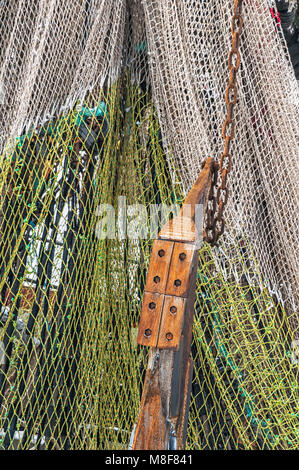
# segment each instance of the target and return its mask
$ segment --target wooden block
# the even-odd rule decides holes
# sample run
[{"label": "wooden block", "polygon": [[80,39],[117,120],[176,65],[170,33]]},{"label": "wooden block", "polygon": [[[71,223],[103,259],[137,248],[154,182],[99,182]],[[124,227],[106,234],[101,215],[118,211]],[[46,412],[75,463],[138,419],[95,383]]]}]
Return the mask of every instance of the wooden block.
[{"label": "wooden block", "polygon": [[165,292],[166,295],[171,295],[179,297],[187,297],[190,284],[190,277],[194,261],[194,256],[196,251],[196,247],[192,244],[175,242],[173,250],[168,279]]},{"label": "wooden block", "polygon": [[[142,397],[140,411],[132,445],[133,450],[166,450],[170,448],[180,450],[185,448],[186,435],[192,378],[192,363],[190,356],[195,295],[199,245],[202,243],[203,217],[196,216],[197,205],[202,203],[204,215],[212,180],[212,171],[215,163],[212,157],[208,159],[196,182],[189,193],[183,206],[180,215],[185,215],[184,206],[190,204],[190,233],[187,229],[188,224],[178,219],[171,221],[163,227],[159,235],[161,244],[162,240],[166,243],[173,242],[172,253],[168,268],[164,267],[163,281],[169,277],[164,290],[159,287],[164,299],[162,316],[159,327],[158,347],[151,348]],[[165,336],[168,332],[173,334],[173,339],[170,335],[167,343],[173,342],[173,347],[179,345],[177,349],[172,349],[168,343],[167,348],[163,345]],[[168,316],[170,306],[177,306],[176,319]],[[169,445],[172,436],[176,436],[175,447],[173,442]],[[152,271],[148,280],[148,286],[153,276]],[[174,284],[175,279],[181,281],[178,286]],[[156,271],[157,267],[153,265],[150,270]],[[183,252],[186,256],[179,257]],[[157,291],[156,285],[153,292]]]},{"label": "wooden block", "polygon": [[141,316],[139,324],[137,339],[138,344],[152,347],[156,347],[158,341],[158,337],[161,319],[164,300],[164,295],[157,293],[145,292],[144,295],[142,306]]},{"label": "wooden block", "polygon": [[145,289],[145,291],[149,292],[153,292],[164,293],[167,282],[169,271],[171,258],[173,250],[174,243],[170,241],[159,240],[155,240],[153,244],[152,252],[150,262]]},{"label": "wooden block", "polygon": [[159,238],[164,239],[172,240],[176,240],[184,242],[196,242],[196,229],[194,221],[189,218],[180,215],[171,220],[163,226],[159,234]]},{"label": "wooden block", "polygon": [[158,349],[172,349],[177,350],[179,346],[180,342],[181,335],[183,327],[184,317],[185,308],[187,300],[181,297],[165,296],[164,304],[163,306],[162,317],[158,342]]}]

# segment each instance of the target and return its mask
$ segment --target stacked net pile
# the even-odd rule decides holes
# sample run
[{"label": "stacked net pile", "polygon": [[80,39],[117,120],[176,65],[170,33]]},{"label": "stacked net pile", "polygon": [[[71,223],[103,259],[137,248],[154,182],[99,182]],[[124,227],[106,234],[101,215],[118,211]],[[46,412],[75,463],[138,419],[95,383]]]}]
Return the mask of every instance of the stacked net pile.
[{"label": "stacked net pile", "polygon": [[[226,62],[231,40],[230,25],[233,5],[232,1],[108,1],[92,0],[70,2],[13,0],[1,2],[0,134],[1,138],[0,261],[0,447],[6,449],[127,449],[137,418],[147,359],[147,350],[136,346],[136,334],[152,242],[149,236],[151,212],[162,204],[178,208],[197,176],[203,159],[210,155],[219,158],[223,150],[222,127],[225,115]],[[205,243],[200,256],[192,352],[195,364],[186,447],[193,449],[295,449],[299,447],[298,411],[298,324],[295,310],[298,269],[295,256],[298,233],[296,135],[297,85],[280,29],[270,10],[276,11],[272,1],[244,1],[244,32],[242,38],[236,137],[232,151],[234,158],[226,230],[219,246],[213,250]],[[125,196],[129,212],[126,230],[118,221]],[[115,219],[114,230],[108,222],[107,215]],[[139,225],[133,222],[138,213]]]}]

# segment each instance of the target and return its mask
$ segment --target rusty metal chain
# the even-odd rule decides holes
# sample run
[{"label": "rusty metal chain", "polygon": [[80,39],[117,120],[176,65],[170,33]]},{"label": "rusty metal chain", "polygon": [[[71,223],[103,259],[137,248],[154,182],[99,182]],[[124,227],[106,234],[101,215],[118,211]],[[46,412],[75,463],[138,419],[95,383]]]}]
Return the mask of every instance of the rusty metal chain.
[{"label": "rusty metal chain", "polygon": [[[234,11],[231,24],[232,40],[232,46],[228,56],[229,82],[226,90],[225,99],[227,113],[225,121],[223,125],[222,134],[224,142],[224,150],[220,158],[219,165],[215,162],[211,189],[208,202],[205,240],[213,246],[217,244],[219,237],[224,233],[225,223],[223,213],[228,200],[229,191],[227,184],[227,179],[232,167],[231,141],[234,139],[236,129],[234,117],[234,108],[238,100],[237,73],[240,66],[240,54],[239,50],[240,36],[243,24],[242,13],[242,8],[243,0],[235,0]],[[221,179],[219,185],[217,185],[219,175]]]}]

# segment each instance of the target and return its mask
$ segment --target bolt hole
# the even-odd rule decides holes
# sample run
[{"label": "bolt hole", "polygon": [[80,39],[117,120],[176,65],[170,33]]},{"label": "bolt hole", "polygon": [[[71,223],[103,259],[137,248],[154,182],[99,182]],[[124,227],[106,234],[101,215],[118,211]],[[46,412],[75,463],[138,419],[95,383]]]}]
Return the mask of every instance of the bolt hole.
[{"label": "bolt hole", "polygon": [[181,280],[177,279],[174,281],[174,285],[177,287],[181,286]]},{"label": "bolt hole", "polygon": [[183,261],[186,259],[186,254],[184,253],[180,253],[179,258],[182,262]]},{"label": "bolt hole", "polygon": [[174,314],[177,312],[177,307],[173,306],[170,307],[170,311],[173,315]]},{"label": "bolt hole", "polygon": [[150,302],[149,304],[149,308],[152,310],[156,308],[156,304],[154,302]]},{"label": "bolt hole", "polygon": [[160,249],[158,253],[159,257],[163,257],[165,254],[165,252],[162,248],[161,251]]},{"label": "bolt hole", "polygon": [[144,333],[144,336],[148,338],[149,337],[151,336],[152,332],[152,330],[150,329],[146,329]]},{"label": "bolt hole", "polygon": [[154,279],[153,279],[156,284],[160,282],[160,277],[159,276],[155,276]]},{"label": "bolt hole", "polygon": [[173,338],[173,334],[170,332],[169,331],[166,335],[166,339],[169,341],[171,341]]}]

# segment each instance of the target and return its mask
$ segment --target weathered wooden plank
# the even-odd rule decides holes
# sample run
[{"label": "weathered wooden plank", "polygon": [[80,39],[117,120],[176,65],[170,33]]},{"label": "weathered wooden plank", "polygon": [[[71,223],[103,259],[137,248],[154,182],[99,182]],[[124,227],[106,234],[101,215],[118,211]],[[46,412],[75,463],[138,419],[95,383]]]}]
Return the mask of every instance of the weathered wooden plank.
[{"label": "weathered wooden plank", "polygon": [[141,315],[138,332],[137,341],[138,344],[153,347],[157,347],[160,324],[164,302],[164,295],[162,294],[150,292],[145,292],[143,300],[142,310]]},{"label": "weathered wooden plank", "polygon": [[146,292],[155,292],[164,293],[165,291],[170,265],[174,243],[172,242],[160,240],[154,240],[149,267],[145,289]]},{"label": "weathered wooden plank", "polygon": [[160,349],[178,349],[180,343],[184,320],[186,304],[186,299],[179,297],[165,295],[163,308],[160,328],[158,341],[157,346]]},{"label": "weathered wooden plank", "polygon": [[190,279],[190,273],[196,257],[196,248],[194,244],[188,243],[175,243],[171,260],[168,278],[165,293],[168,295],[173,295],[179,297],[187,297],[189,293],[191,277]]}]

